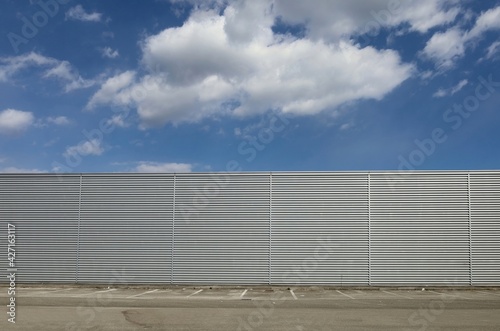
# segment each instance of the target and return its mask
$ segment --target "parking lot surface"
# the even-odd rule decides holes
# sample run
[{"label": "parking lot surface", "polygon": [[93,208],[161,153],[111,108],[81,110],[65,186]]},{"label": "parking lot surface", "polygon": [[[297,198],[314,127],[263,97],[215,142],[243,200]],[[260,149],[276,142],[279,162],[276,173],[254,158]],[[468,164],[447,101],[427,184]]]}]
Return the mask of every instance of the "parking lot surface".
[{"label": "parking lot surface", "polygon": [[[388,288],[372,289],[327,289],[315,287],[292,288],[282,287],[240,287],[234,288],[212,287],[83,287],[30,286],[16,288],[16,324],[10,323],[5,312],[0,322],[0,330],[223,330],[422,330],[500,330],[500,289],[464,289],[460,290],[438,289],[413,290]],[[10,298],[7,287],[0,287],[0,301],[6,313]]]}]

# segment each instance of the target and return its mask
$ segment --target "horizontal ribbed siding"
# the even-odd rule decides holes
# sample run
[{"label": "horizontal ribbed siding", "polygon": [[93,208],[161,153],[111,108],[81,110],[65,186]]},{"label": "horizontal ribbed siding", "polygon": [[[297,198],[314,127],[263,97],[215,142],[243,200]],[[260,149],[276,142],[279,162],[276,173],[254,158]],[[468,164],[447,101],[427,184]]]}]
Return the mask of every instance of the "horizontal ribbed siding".
[{"label": "horizontal ribbed siding", "polygon": [[185,174],[176,176],[176,205],[174,255],[174,283],[219,284],[268,284],[269,229],[269,175],[235,175],[227,176],[221,175]]},{"label": "horizontal ribbed siding", "polygon": [[81,205],[78,281],[82,283],[171,283],[171,250],[173,203],[173,175],[128,175],[83,175]]},{"label": "horizontal ribbed siding", "polygon": [[272,174],[272,284],[324,284],[347,285],[368,285],[368,179],[366,174],[278,174]]},{"label": "horizontal ribbed siding", "polygon": [[[0,270],[5,271],[7,267],[7,224],[12,223],[16,225],[16,253],[17,281],[21,283],[46,282],[71,283],[75,281],[78,232],[79,176],[25,175],[0,176],[0,212],[2,253],[0,261]],[[6,278],[2,276],[2,283]]]},{"label": "horizontal ribbed siding", "polygon": [[[91,283],[256,284],[397,285],[500,285],[500,171],[444,172],[425,172],[401,173],[373,172],[198,174],[134,174],[26,175],[0,174],[0,248],[7,252],[7,223],[16,224],[16,262],[18,282]],[[7,254],[0,262],[1,271],[7,269]],[[0,284],[8,280],[2,276]]]},{"label": "horizontal ribbed siding", "polygon": [[472,173],[470,178],[471,184],[471,205],[472,227],[472,285],[498,285],[500,281],[500,173],[496,172],[494,173]]},{"label": "horizontal ribbed siding", "polygon": [[468,182],[466,173],[452,173],[448,174],[432,173],[416,173],[403,176],[399,174],[371,174],[371,276],[373,285],[467,285],[469,281],[469,231],[468,208]]}]

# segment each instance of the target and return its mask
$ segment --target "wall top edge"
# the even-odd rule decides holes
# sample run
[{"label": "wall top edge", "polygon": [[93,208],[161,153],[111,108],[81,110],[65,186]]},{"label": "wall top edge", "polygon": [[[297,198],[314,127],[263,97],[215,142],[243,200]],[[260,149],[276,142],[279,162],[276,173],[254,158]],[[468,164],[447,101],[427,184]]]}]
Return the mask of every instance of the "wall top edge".
[{"label": "wall top edge", "polygon": [[260,171],[238,172],[228,172],[224,171],[216,172],[202,172],[180,173],[145,173],[113,172],[107,173],[103,172],[69,173],[0,173],[0,177],[14,177],[18,176],[29,177],[38,177],[42,176],[47,177],[68,177],[91,176],[113,176],[128,177],[177,176],[203,176],[210,175],[214,176],[221,175],[229,175],[233,176],[238,175],[270,175],[274,174],[279,175],[323,175],[334,174],[347,175],[351,174],[356,175],[370,174],[393,175],[429,174],[473,174],[477,173],[486,174],[490,173],[495,174],[500,174],[500,169],[498,170],[490,169],[492,170],[430,170],[400,171],[394,170],[356,171]]}]

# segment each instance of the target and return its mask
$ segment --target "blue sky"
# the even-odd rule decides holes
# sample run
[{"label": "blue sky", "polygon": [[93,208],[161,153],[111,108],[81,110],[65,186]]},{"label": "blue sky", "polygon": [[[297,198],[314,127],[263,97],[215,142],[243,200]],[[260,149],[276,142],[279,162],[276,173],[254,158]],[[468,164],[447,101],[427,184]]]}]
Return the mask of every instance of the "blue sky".
[{"label": "blue sky", "polygon": [[159,0],[101,1],[41,0],[4,0],[0,5],[0,172],[126,172],[295,171],[452,169],[498,169],[500,164],[500,1],[422,0],[378,0],[361,2],[334,0]]}]

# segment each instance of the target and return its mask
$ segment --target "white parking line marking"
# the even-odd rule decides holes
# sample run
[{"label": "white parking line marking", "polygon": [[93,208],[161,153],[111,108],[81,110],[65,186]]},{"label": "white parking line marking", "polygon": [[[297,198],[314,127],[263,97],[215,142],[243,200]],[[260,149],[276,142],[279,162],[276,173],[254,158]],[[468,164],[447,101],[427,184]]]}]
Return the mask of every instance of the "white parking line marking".
[{"label": "white parking line marking", "polygon": [[110,291],[115,291],[118,289],[109,289],[107,290],[103,290],[90,293],[83,294],[75,296],[73,297],[78,297],[90,295],[101,293],[112,292]]},{"label": "white parking line marking", "polygon": [[500,296],[500,294],[493,293],[485,291],[482,291],[476,290],[476,292],[484,293],[486,294],[490,294],[496,296]]},{"label": "white parking line marking", "polygon": [[413,299],[413,298],[399,294],[390,292],[383,290],[382,291],[382,292],[396,296],[408,299]]},{"label": "white parking line marking", "polygon": [[67,289],[63,289],[51,291],[47,291],[35,293],[33,294],[50,294],[60,292],[71,290],[73,290],[73,288],[65,288]]},{"label": "white parking line marking", "polygon": [[188,298],[197,294],[203,291],[203,289],[201,289],[187,296]]},{"label": "white parking line marking", "polygon": [[134,295],[126,297],[127,299],[132,298],[138,297],[146,294],[151,293],[158,291],[158,289],[153,290],[149,291]]},{"label": "white parking line marking", "polygon": [[429,292],[435,293],[441,295],[447,296],[460,298],[470,300],[472,299],[465,297],[458,295],[454,294],[450,294],[438,292],[431,290],[426,290]]},{"label": "white parking line marking", "polygon": [[290,291],[290,292],[294,299],[297,300],[297,298],[295,294],[291,288]]},{"label": "white parking line marking", "polygon": [[238,297],[243,298],[243,296],[247,293],[248,289],[245,289],[240,295],[240,296]]},{"label": "white parking line marking", "polygon": [[354,300],[355,298],[338,290],[335,291],[338,292],[338,293],[347,297]]}]

